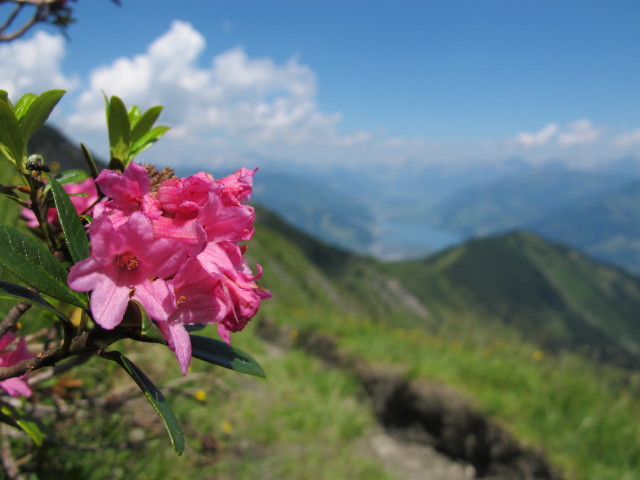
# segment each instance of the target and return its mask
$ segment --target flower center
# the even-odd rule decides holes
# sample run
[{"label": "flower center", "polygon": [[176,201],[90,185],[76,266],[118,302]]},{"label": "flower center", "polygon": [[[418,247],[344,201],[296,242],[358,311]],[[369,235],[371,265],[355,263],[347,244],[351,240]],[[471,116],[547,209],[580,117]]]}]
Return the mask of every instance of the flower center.
[{"label": "flower center", "polygon": [[116,259],[117,264],[119,267],[123,267],[130,271],[136,269],[138,265],[138,259],[135,255],[130,252],[126,252],[117,256]]}]

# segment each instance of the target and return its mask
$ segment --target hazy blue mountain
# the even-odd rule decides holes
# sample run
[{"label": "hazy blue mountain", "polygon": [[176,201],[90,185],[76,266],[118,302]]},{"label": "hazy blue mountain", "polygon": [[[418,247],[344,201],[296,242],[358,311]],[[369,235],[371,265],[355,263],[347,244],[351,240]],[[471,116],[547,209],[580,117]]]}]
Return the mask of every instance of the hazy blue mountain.
[{"label": "hazy blue mountain", "polygon": [[629,270],[640,271],[640,181],[636,180],[615,191],[596,196],[592,200],[574,204],[530,223],[529,227],[549,238],[578,247],[598,259],[620,266]]},{"label": "hazy blue mountain", "polygon": [[616,190],[629,182],[628,177],[610,175],[591,171],[574,171],[561,168],[546,168],[521,175],[504,178],[494,182],[461,190],[437,205],[430,212],[429,217],[437,226],[468,236],[480,236],[516,228],[537,225],[542,219],[578,205],[585,205],[596,198]]},{"label": "hazy blue mountain", "polygon": [[306,232],[330,243],[354,251],[363,251],[371,242],[373,238],[372,234],[373,216],[367,205],[354,196],[350,196],[337,190],[324,182],[282,172],[261,170],[254,189],[253,200],[258,203],[267,207],[281,215],[287,221]]}]

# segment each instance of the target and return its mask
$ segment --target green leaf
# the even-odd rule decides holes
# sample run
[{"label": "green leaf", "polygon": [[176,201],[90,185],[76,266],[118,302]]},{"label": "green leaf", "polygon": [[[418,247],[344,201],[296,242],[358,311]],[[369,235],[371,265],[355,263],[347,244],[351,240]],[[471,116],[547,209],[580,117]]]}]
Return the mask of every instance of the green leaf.
[{"label": "green leaf", "polygon": [[141,113],[139,107],[134,105],[129,109],[128,114],[131,129],[132,128],[133,129],[139,120],[141,116]]},{"label": "green leaf", "polygon": [[0,281],[0,298],[4,298],[27,302],[47,310],[55,315],[64,323],[71,324],[71,321],[62,313],[38,294],[20,285],[2,281]]},{"label": "green leaf", "polygon": [[18,121],[12,108],[7,102],[0,100],[0,156],[4,157],[16,166],[21,168],[25,148],[22,130]]},{"label": "green leaf", "polygon": [[0,421],[21,429],[31,437],[37,446],[41,446],[46,438],[47,436],[39,422],[21,409],[3,403],[0,408],[1,416]]},{"label": "green leaf", "polygon": [[238,372],[260,377],[265,378],[265,373],[261,366],[249,355],[239,349],[233,347],[222,341],[197,335],[190,335],[192,346],[192,356],[201,360],[227,368]]},{"label": "green leaf", "polygon": [[55,203],[67,246],[72,259],[76,263],[88,257],[90,253],[89,244],[86,231],[74,206],[68,194],[57,180],[49,175],[47,177],[51,186]]},{"label": "green leaf", "polygon": [[14,107],[14,111],[17,119],[20,121],[33,102],[37,97],[37,95],[30,93],[26,93],[20,98]]},{"label": "green leaf", "polygon": [[90,177],[90,176],[86,171],[78,169],[73,169],[71,170],[67,170],[61,173],[56,179],[61,185],[73,183],[78,183],[83,181]]},{"label": "green leaf", "polygon": [[132,146],[131,151],[132,158],[136,155],[147,149],[160,139],[170,128],[166,126],[157,126],[152,129],[145,134]]},{"label": "green leaf", "polygon": [[82,308],[87,309],[88,305],[86,295],[71,290],[67,285],[67,272],[63,265],[40,243],[13,227],[0,224],[0,264],[13,273],[27,284],[40,292],[57,299]]},{"label": "green leaf", "polygon": [[15,193],[14,189],[5,186],[0,184],[0,196],[7,197],[13,200],[21,202],[21,200],[19,196]]},{"label": "green leaf", "polygon": [[94,159],[91,153],[87,147],[82,142],[80,145],[84,155],[92,177],[95,178],[98,176],[99,172],[98,168]]},{"label": "green leaf", "polygon": [[110,149],[111,158],[117,158],[127,166],[127,160],[129,156],[129,152],[131,147],[131,129],[128,114],[124,104],[120,98],[112,96],[109,103],[108,116],[108,125]]},{"label": "green leaf", "polygon": [[119,364],[131,377],[143,392],[164,423],[175,451],[178,455],[182,455],[185,445],[184,434],[176,416],[166,399],[154,383],[132,362],[119,352],[114,351],[104,353],[103,355]]},{"label": "green leaf", "polygon": [[43,125],[65,92],[64,90],[51,90],[42,93],[33,100],[21,120],[23,136],[25,142]]},{"label": "green leaf", "polygon": [[134,146],[141,137],[149,132],[158,118],[163,108],[162,106],[155,106],[148,109],[139,119],[137,123],[133,124],[131,139]]}]

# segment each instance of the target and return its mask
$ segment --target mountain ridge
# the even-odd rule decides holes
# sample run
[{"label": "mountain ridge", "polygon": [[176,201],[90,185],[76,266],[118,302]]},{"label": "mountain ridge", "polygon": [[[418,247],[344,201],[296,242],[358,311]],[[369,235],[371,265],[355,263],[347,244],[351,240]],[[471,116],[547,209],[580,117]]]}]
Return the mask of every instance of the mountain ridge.
[{"label": "mountain ridge", "polygon": [[514,327],[525,338],[536,341],[542,347],[557,351],[566,349],[582,352],[594,358],[628,366],[637,364],[640,352],[640,344],[631,338],[640,338],[640,325],[634,322],[635,312],[640,311],[640,279],[620,269],[601,264],[572,248],[547,241],[533,233],[518,230],[490,237],[472,240],[417,262],[402,262],[387,266],[387,271],[405,280],[405,285],[419,298],[429,302],[432,310],[445,316],[464,314]]}]

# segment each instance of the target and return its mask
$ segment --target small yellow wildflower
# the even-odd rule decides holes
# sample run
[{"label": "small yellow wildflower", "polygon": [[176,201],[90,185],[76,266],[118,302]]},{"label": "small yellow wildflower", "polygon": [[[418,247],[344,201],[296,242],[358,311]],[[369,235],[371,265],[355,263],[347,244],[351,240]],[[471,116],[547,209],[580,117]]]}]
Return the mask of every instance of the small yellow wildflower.
[{"label": "small yellow wildflower", "polygon": [[232,432],[233,428],[231,424],[227,421],[224,421],[221,425],[221,427],[222,431],[226,434],[230,434]]}]

